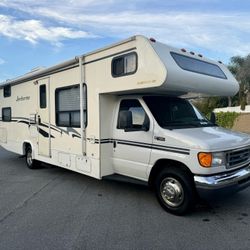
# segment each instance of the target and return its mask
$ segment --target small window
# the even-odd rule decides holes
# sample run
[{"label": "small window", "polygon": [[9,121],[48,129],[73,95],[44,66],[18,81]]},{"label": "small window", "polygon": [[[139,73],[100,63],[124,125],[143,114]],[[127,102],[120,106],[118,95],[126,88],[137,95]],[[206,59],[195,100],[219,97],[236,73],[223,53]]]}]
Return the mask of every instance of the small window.
[{"label": "small window", "polygon": [[117,57],[112,60],[112,76],[115,77],[125,76],[126,75],[133,74],[136,72],[137,68],[137,54],[135,53],[132,53]]},{"label": "small window", "polygon": [[11,108],[2,108],[2,121],[8,122],[11,121]]},{"label": "small window", "polygon": [[132,100],[123,100],[121,101],[119,113],[118,118],[118,123],[117,127],[118,129],[122,129],[119,124],[120,124],[119,120],[120,116],[120,112],[125,111],[131,111],[132,115],[132,122],[131,127],[132,129],[145,130],[146,127],[149,127],[149,119],[145,111],[138,100],[134,100],[130,99]]},{"label": "small window", "polygon": [[4,86],[4,97],[10,97],[11,95],[11,85],[8,85]]},{"label": "small window", "polygon": [[40,108],[43,109],[47,107],[46,89],[46,85],[41,85],[40,88]]},{"label": "small window", "polygon": [[57,89],[55,99],[56,97],[56,123],[58,126],[69,127],[80,127],[80,87],[79,85],[70,87]]},{"label": "small window", "polygon": [[218,65],[210,63],[197,59],[182,55],[177,53],[171,52],[171,54],[178,66],[185,70],[197,73],[215,77],[225,79],[227,79],[226,75],[224,73]]}]

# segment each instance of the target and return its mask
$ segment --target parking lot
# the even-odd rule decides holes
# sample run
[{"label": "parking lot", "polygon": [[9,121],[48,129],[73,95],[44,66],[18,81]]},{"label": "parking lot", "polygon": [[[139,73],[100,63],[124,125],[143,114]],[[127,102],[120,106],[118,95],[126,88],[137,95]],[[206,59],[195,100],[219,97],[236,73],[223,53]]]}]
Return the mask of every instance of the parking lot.
[{"label": "parking lot", "polygon": [[26,167],[24,159],[0,148],[0,249],[95,249],[250,249],[250,188],[240,193],[223,200],[210,202],[209,204],[200,204],[193,213],[182,217],[175,216],[167,213],[160,207],[153,194],[147,187],[132,184],[109,181],[99,181],[79,174],[55,167],[46,165],[42,169],[30,170]]}]

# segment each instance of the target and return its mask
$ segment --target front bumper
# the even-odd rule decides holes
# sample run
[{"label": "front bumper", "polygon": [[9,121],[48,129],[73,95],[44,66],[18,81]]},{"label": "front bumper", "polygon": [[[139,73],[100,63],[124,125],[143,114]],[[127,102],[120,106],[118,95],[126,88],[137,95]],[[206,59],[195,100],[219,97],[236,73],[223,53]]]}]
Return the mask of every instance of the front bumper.
[{"label": "front bumper", "polygon": [[226,195],[230,193],[232,193],[237,192],[250,186],[250,165],[249,165],[245,167],[234,171],[231,171],[227,173],[219,174],[208,176],[197,176],[199,175],[194,176],[194,180],[197,191],[200,197],[203,198],[208,199]]}]

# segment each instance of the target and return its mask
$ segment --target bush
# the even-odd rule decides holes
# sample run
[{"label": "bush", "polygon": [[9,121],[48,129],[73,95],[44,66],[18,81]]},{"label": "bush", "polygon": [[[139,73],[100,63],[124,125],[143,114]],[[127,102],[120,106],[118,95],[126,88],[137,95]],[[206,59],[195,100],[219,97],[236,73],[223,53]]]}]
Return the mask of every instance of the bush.
[{"label": "bush", "polygon": [[236,119],[239,115],[238,113],[234,112],[218,112],[220,113],[216,113],[216,122],[219,126],[230,129],[232,128]]}]

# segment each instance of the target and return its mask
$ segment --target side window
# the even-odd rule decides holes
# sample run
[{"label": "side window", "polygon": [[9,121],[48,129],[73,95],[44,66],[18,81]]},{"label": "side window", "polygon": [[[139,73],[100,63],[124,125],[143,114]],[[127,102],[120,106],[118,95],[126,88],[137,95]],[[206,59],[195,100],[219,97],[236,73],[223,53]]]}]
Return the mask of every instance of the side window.
[{"label": "side window", "polygon": [[112,76],[115,77],[119,77],[135,73],[137,69],[137,54],[134,52],[131,53],[117,57],[112,60]]},{"label": "side window", "polygon": [[73,86],[65,88],[61,88],[56,90],[55,99],[56,97],[56,124],[57,126],[70,127],[80,127],[80,87],[78,84],[77,86]]},{"label": "side window", "polygon": [[[124,129],[123,121],[124,119],[124,113],[126,113],[130,115],[129,122],[128,120],[127,128],[133,129],[137,131],[140,130],[147,131],[149,128],[149,119],[145,111],[138,100],[122,100],[120,104],[120,107],[118,117],[118,123],[117,128],[120,129]],[[128,111],[129,112],[124,112],[124,111]]]},{"label": "side window", "polygon": [[47,103],[46,92],[46,85],[44,84],[45,85],[41,85],[40,88],[40,108],[43,109],[47,107]]},{"label": "side window", "polygon": [[2,121],[9,122],[7,121],[11,121],[11,108],[2,108]]},{"label": "side window", "polygon": [[11,86],[10,85],[6,85],[5,87],[4,85],[4,91],[3,91],[5,99],[7,97],[9,97],[11,96]]}]

